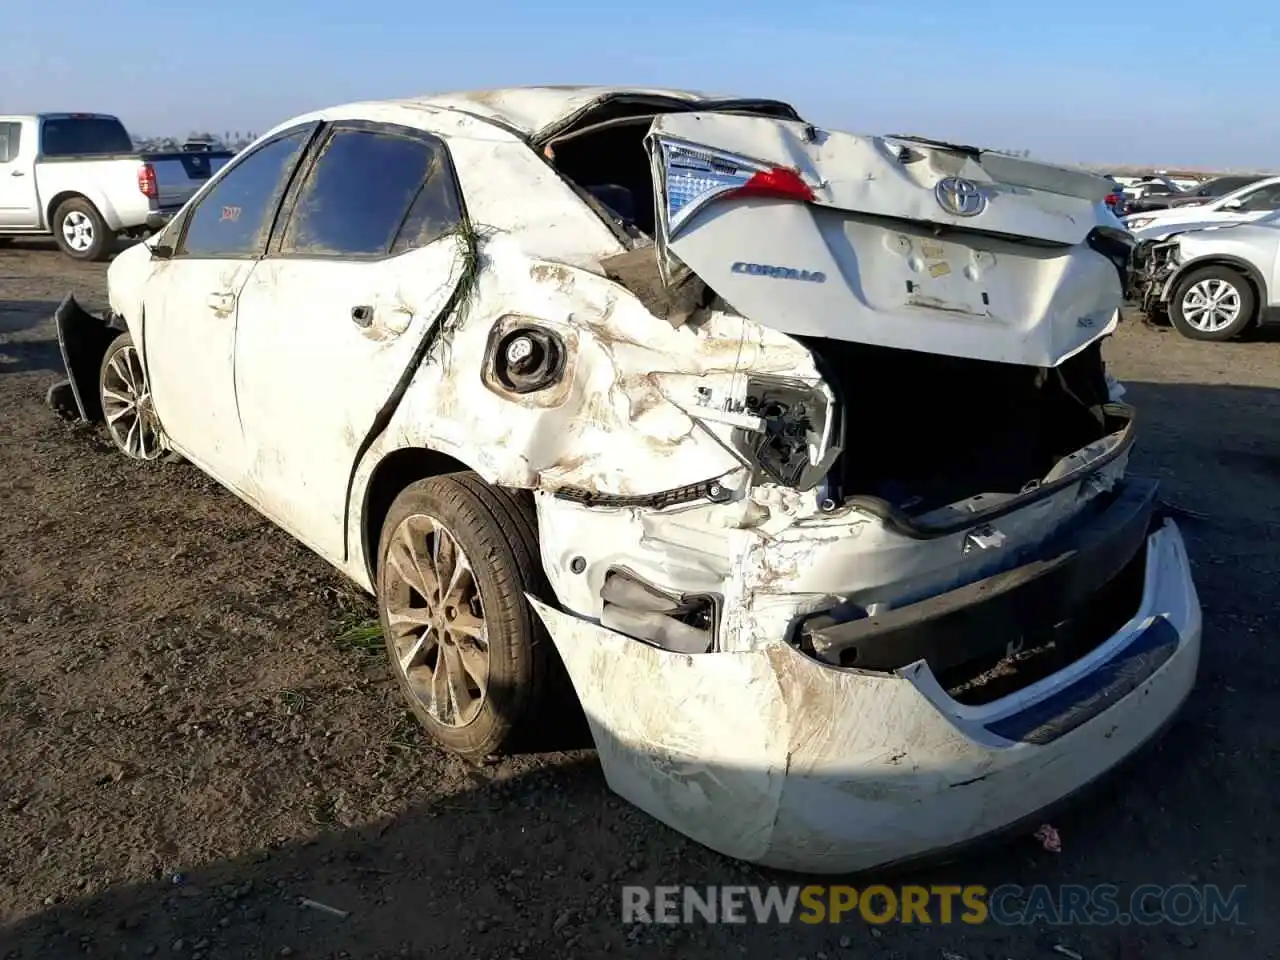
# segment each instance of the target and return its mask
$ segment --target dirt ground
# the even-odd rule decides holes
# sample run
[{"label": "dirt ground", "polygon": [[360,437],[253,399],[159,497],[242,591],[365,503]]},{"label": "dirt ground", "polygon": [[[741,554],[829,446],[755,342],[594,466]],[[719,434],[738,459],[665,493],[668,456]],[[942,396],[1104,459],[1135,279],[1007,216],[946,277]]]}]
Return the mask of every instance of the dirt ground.
[{"label": "dirt ground", "polygon": [[[378,650],[345,636],[346,627],[368,615],[368,602],[319,560],[188,465],[140,467],[111,452],[103,435],[58,421],[42,400],[60,367],[50,315],[66,291],[96,310],[105,305],[105,269],[72,264],[48,246],[0,247],[0,716],[0,957],[457,957],[906,958],[1021,960],[1077,954],[1087,960],[1206,956],[1243,959],[1280,956],[1277,790],[1280,757],[1275,708],[1280,662],[1274,625],[1280,597],[1280,340],[1202,346],[1129,320],[1107,348],[1113,371],[1127,383],[1143,421],[1134,472],[1161,478],[1169,501],[1190,512],[1183,522],[1205,608],[1204,656],[1199,684],[1182,718],[1153,752],[1106,793],[1055,820],[1064,847],[1055,855],[1028,836],[954,865],[903,878],[915,882],[1247,885],[1244,925],[1128,927],[868,926],[624,926],[620,920],[620,885],[795,882],[727,861],[661,826],[608,792],[590,749],[519,757],[476,771],[427,747],[401,703]],[[299,903],[307,897],[347,912],[345,919]]]}]

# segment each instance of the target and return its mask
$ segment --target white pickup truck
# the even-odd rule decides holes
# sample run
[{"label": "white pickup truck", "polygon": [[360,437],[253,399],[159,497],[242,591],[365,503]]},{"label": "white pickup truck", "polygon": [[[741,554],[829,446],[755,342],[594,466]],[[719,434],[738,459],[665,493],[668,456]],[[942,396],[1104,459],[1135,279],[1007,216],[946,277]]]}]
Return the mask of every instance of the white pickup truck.
[{"label": "white pickup truck", "polygon": [[66,255],[79,260],[105,260],[119,235],[137,236],[160,228],[232,155],[230,151],[196,150],[166,153],[138,153],[122,122],[114,116],[90,113],[49,113],[36,115],[0,116],[0,243],[17,236],[52,236]]}]

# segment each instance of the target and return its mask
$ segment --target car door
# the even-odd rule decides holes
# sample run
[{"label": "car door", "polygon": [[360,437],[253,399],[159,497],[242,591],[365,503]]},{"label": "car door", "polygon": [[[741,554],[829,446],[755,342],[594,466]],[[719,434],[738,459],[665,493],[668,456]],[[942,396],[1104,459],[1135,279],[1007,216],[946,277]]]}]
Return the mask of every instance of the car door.
[{"label": "car door", "polygon": [[19,120],[0,120],[0,228],[15,229],[34,229],[40,225],[40,212],[33,166],[35,148],[32,125],[28,122],[28,135],[24,138],[24,123]]},{"label": "car door", "polygon": [[162,235],[155,253],[164,260],[149,279],[144,296],[144,351],[153,401],[167,438],[178,451],[228,485],[240,490],[245,466],[244,440],[234,383],[235,343],[240,294],[258,259],[264,254],[271,227],[291,178],[318,124],[283,132],[237,159]]},{"label": "car door", "polygon": [[445,143],[426,132],[383,124],[339,122],[324,131],[314,155],[287,199],[268,251],[241,294],[236,351],[236,381],[256,501],[273,518],[322,555],[338,563],[344,559],[347,494],[354,464],[382,411],[391,411],[463,275],[466,262],[459,231],[464,211]]}]

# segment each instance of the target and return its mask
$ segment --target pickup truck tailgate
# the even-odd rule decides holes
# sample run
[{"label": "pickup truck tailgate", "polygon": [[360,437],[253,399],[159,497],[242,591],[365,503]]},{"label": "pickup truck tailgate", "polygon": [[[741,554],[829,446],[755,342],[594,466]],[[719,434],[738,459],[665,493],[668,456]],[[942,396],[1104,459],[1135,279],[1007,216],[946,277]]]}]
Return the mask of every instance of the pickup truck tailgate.
[{"label": "pickup truck tailgate", "polygon": [[157,194],[155,200],[160,209],[174,209],[182,206],[215,173],[230,160],[232,155],[228,152],[181,152],[143,155],[143,160],[151,166],[154,171]]}]

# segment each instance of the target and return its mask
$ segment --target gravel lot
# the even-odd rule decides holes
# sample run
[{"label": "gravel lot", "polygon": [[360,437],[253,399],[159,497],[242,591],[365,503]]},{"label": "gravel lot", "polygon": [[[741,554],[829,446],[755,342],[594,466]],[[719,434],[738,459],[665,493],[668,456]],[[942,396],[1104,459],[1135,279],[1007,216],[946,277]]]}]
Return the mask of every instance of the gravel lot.
[{"label": "gravel lot", "polygon": [[[912,882],[1248,885],[1244,926],[1077,927],[771,926],[625,927],[619,922],[620,884],[793,882],[726,861],[655,823],[608,792],[589,748],[519,757],[477,771],[436,752],[419,737],[376,650],[344,637],[347,626],[369,615],[369,603],[324,564],[188,465],[140,467],[111,452],[104,435],[57,421],[42,399],[61,368],[50,315],[68,289],[94,310],[105,305],[105,269],[71,263],[47,245],[17,244],[0,250],[0,679],[0,957],[456,957],[907,958],[1022,960],[1078,954],[1086,960],[1206,956],[1234,959],[1280,957],[1280,924],[1267,905],[1280,894],[1276,812],[1280,743],[1273,721],[1280,656],[1272,643],[1280,590],[1280,337],[1225,346],[1196,344],[1130,320],[1108,346],[1110,362],[1144,416],[1134,471],[1162,478],[1168,501],[1191,512],[1183,522],[1207,613],[1201,680],[1182,719],[1153,752],[1109,792],[1056,821],[1064,849],[1051,854],[1029,837],[955,865],[906,878]],[[302,896],[348,911],[344,919],[298,904]]]}]

